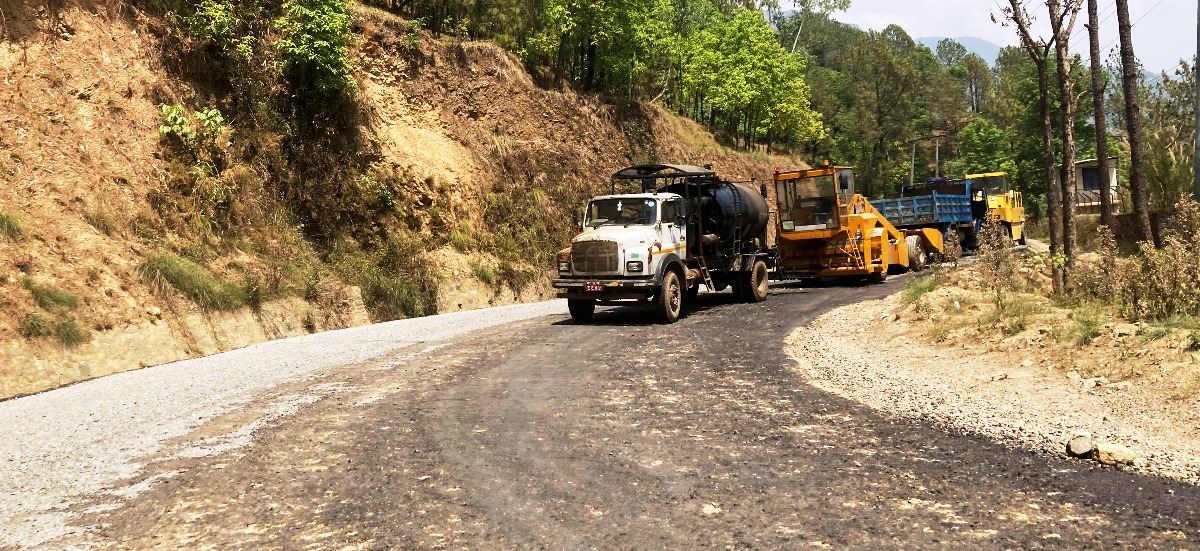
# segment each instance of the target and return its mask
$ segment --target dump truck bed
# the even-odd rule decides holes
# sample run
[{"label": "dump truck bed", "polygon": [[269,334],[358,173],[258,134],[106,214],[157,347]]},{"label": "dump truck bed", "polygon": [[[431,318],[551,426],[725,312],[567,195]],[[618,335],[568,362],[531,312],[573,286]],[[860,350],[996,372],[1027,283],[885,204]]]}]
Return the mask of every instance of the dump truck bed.
[{"label": "dump truck bed", "polygon": [[936,193],[891,199],[876,199],[871,202],[896,228],[908,228],[932,225],[969,223],[973,222],[970,197],[966,195],[948,194]]}]

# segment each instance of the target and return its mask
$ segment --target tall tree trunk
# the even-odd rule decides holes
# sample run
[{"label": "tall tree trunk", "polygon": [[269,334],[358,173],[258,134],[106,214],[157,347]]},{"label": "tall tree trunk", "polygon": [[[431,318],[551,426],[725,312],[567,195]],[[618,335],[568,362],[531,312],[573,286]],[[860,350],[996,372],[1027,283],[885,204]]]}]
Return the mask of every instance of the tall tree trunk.
[{"label": "tall tree trunk", "polygon": [[1069,38],[1081,3],[1070,7],[1070,3],[1061,9],[1058,0],[1048,0],[1051,17],[1051,23],[1055,33],[1056,65],[1060,96],[1059,107],[1060,122],[1063,145],[1062,156],[1063,176],[1060,180],[1062,184],[1063,232],[1063,251],[1066,258],[1066,265],[1063,276],[1063,286],[1069,285],[1077,245],[1076,226],[1076,158],[1075,116],[1077,103],[1074,93],[1074,83],[1071,78],[1071,54],[1069,50]]},{"label": "tall tree trunk", "polygon": [[[1048,60],[1050,45],[1034,39],[1030,31],[1029,18],[1021,0],[1009,0],[1010,8],[1006,8],[1006,14],[1017,26],[1022,46],[1027,52],[1037,68],[1040,105],[1043,157],[1047,194],[1047,219],[1049,227],[1050,251],[1052,258],[1062,252],[1063,229],[1061,220],[1062,210],[1062,195],[1061,178],[1055,179],[1055,169],[1056,161],[1052,137],[1051,111],[1049,91]],[[1063,270],[1052,263],[1053,289],[1056,294],[1062,292],[1064,288]]]},{"label": "tall tree trunk", "polygon": [[1094,122],[1097,143],[1096,147],[1097,165],[1100,189],[1101,223],[1112,230],[1114,226],[1111,187],[1108,165],[1107,131],[1104,104],[1105,85],[1102,74],[1100,53],[1098,11],[1097,0],[1088,0],[1089,21],[1088,26],[1090,42],[1091,72],[1091,90],[1093,102]]},{"label": "tall tree trunk", "polygon": [[[1049,227],[1050,253],[1053,258],[1062,252],[1063,227],[1061,222],[1062,206],[1062,197],[1061,178],[1054,178],[1056,159],[1053,144],[1047,60],[1043,57],[1040,61],[1034,60],[1037,65],[1042,133],[1043,157],[1047,183],[1047,219]],[[1062,292],[1064,288],[1064,278],[1062,269],[1055,264],[1052,269],[1052,281],[1054,294]]]},{"label": "tall tree trunk", "polygon": [[1116,0],[1119,33],[1123,88],[1125,99],[1126,121],[1131,153],[1130,184],[1135,218],[1142,240],[1154,242],[1154,238],[1149,215],[1149,206],[1141,132],[1141,115],[1138,97],[1138,66],[1134,53],[1131,38],[1131,28],[1127,0]]}]

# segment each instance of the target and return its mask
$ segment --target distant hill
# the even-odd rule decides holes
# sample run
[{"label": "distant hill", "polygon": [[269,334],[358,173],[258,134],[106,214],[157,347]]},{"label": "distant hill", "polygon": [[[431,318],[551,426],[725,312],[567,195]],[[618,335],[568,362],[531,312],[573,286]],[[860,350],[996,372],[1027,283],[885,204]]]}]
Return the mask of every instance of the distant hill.
[{"label": "distant hill", "polygon": [[[996,60],[1002,47],[986,40],[975,37],[956,37],[953,39],[963,45],[969,52],[974,53],[984,59],[990,65],[994,66]],[[923,37],[916,39],[916,42],[927,46],[932,50],[936,51],[937,43],[946,37]]]}]

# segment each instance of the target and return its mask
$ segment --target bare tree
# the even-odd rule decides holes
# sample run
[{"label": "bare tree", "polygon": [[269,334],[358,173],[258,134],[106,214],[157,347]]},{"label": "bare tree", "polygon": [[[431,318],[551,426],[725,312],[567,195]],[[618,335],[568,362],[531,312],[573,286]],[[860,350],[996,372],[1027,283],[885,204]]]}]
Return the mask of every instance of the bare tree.
[{"label": "bare tree", "polygon": [[1076,195],[1077,186],[1075,166],[1077,157],[1074,125],[1078,99],[1075,95],[1074,84],[1071,74],[1072,55],[1069,50],[1069,39],[1077,17],[1083,5],[1083,0],[1067,0],[1060,4],[1059,0],[1046,0],[1056,51],[1056,65],[1060,97],[1059,103],[1060,129],[1062,136],[1062,167],[1061,182],[1063,198],[1063,252],[1066,258],[1066,268],[1063,275],[1064,285],[1068,285],[1077,243],[1076,228]]},{"label": "bare tree", "polygon": [[1116,0],[1119,34],[1123,88],[1125,99],[1126,123],[1130,148],[1130,187],[1135,218],[1142,240],[1153,242],[1154,238],[1149,216],[1149,206],[1145,168],[1142,147],[1141,124],[1141,114],[1138,96],[1138,73],[1139,67],[1133,49],[1131,38],[1131,26],[1127,0]]},{"label": "bare tree", "polygon": [[1098,11],[1097,0],[1088,0],[1088,11],[1089,21],[1087,27],[1089,32],[1091,65],[1091,90],[1093,102],[1095,133],[1097,141],[1096,150],[1100,192],[1101,223],[1109,228],[1113,228],[1111,183],[1109,178],[1107,136],[1107,129],[1104,105],[1104,92],[1106,87],[1103,78],[1100,54]]},{"label": "bare tree", "polygon": [[[1016,25],[1022,46],[1030,56],[1037,69],[1038,79],[1044,162],[1047,194],[1047,218],[1049,226],[1051,257],[1062,253],[1063,228],[1061,219],[1063,198],[1061,184],[1054,177],[1056,158],[1053,145],[1049,88],[1048,59],[1055,40],[1034,39],[1030,29],[1031,17],[1025,9],[1021,0],[1009,0],[1010,7],[1002,9],[1003,16]],[[1064,274],[1058,264],[1054,262],[1052,281],[1055,294],[1064,290]]]}]

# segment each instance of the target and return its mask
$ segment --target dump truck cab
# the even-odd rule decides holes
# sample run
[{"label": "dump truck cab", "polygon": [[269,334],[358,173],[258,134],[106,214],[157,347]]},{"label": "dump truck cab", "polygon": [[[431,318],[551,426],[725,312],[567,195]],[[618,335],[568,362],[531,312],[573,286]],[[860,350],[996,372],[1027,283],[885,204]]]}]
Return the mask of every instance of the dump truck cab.
[{"label": "dump truck cab", "polygon": [[971,174],[965,176],[966,185],[971,195],[972,213],[976,222],[976,232],[985,220],[989,220],[994,224],[998,224],[1001,232],[1005,233],[1007,237],[1019,244],[1024,245],[1026,241],[1024,230],[1025,214],[1022,194],[1010,188],[1007,172],[990,172],[992,173]]}]

